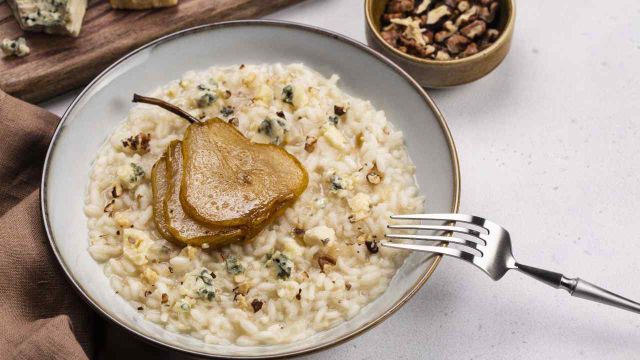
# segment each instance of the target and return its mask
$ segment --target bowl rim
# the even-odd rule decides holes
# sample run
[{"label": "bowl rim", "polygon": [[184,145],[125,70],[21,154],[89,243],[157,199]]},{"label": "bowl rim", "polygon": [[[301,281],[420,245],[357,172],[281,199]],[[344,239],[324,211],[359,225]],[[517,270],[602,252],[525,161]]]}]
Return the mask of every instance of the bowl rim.
[{"label": "bowl rim", "polygon": [[510,4],[510,10],[505,28],[500,34],[497,40],[488,47],[473,55],[461,59],[443,60],[437,60],[421,58],[416,56],[405,53],[387,43],[382,37],[379,31],[375,25],[378,21],[373,19],[370,8],[374,0],[365,0],[364,5],[366,26],[376,39],[385,48],[389,50],[394,54],[406,60],[416,63],[440,66],[444,66],[457,64],[460,65],[473,62],[487,56],[487,54],[497,51],[501,47],[506,45],[509,41],[515,25],[515,19],[516,13],[515,0],[503,0]]},{"label": "bowl rim", "polygon": [[89,83],[74,99],[63,114],[52,136],[45,158],[39,194],[41,215],[46,235],[53,252],[65,275],[75,290],[86,303],[103,317],[146,342],[161,348],[167,348],[180,353],[208,358],[228,358],[241,359],[264,358],[286,358],[319,351],[345,342],[361,334],[379,324],[404,305],[422,286],[431,276],[442,259],[442,255],[435,255],[433,263],[428,267],[416,283],[391,307],[378,317],[353,331],[324,344],[320,344],[299,350],[265,356],[243,355],[219,355],[185,348],[167,343],[130,328],[98,304],[83,288],[73,275],[58,250],[49,222],[47,200],[47,180],[51,164],[50,159],[58,138],[71,111],[87,92],[94,87],[96,83],[124,61],[141,51],[159,44],[194,33],[228,27],[257,26],[278,27],[310,32],[334,39],[355,47],[375,57],[396,72],[410,83],[431,109],[440,126],[448,146],[453,173],[453,196],[451,204],[451,212],[458,213],[460,198],[460,168],[456,147],[449,128],[444,117],[431,98],[421,86],[409,75],[397,65],[381,54],[361,43],[346,36],[322,28],[294,22],[275,20],[237,20],[206,24],[189,28],[163,36],[136,49],[123,56],[104,70]]}]

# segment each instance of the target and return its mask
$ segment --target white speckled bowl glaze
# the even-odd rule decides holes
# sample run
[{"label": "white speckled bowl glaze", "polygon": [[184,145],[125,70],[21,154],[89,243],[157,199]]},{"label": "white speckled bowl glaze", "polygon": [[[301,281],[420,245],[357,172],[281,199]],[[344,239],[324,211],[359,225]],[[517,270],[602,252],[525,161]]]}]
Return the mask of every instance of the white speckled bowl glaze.
[{"label": "white speckled bowl glaze", "polygon": [[324,348],[348,339],[379,323],[405,303],[421,286],[436,268],[440,258],[422,253],[412,253],[395,276],[386,292],[352,319],[336,327],[291,344],[247,347],[210,345],[191,337],[170,332],[146,320],[112,290],[100,264],[96,263],[88,253],[88,234],[83,206],[89,171],[98,149],[129,112],[133,92],[144,93],[179,77],[188,70],[243,63],[285,63],[302,62],[327,77],[335,73],[341,75],[340,86],[352,95],[370,100],[375,108],[385,110],[388,119],[404,132],[409,153],[417,166],[417,180],[427,199],[428,212],[456,212],[459,201],[459,171],[455,147],[443,117],[433,102],[420,86],[403,71],[384,57],[359,43],[328,31],[297,24],[271,21],[237,21],[197,27],[166,36],[136,50],[122,58],[97,77],[74,101],[64,115],[55,133],[47,155],[41,190],[41,201],[44,223],[53,249],[63,269],[82,296],[102,315],[150,342],[195,355],[210,357],[259,358],[295,355]]}]

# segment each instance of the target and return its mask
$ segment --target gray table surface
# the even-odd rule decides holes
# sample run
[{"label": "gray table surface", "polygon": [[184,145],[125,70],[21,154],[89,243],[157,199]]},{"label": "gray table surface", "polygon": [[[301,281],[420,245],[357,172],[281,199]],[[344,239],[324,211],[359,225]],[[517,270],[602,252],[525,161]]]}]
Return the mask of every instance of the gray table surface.
[{"label": "gray table surface", "polygon": [[[538,0],[519,2],[515,33],[511,52],[499,68],[478,82],[451,89],[429,91],[449,123],[460,154],[462,180],[461,212],[483,215],[507,227],[513,236],[516,257],[523,262],[578,276],[632,298],[640,299],[640,257],[637,252],[640,235],[627,230],[640,223],[640,2],[629,0],[608,1]],[[304,358],[313,359],[445,359],[511,359],[532,358],[637,359],[640,352],[640,316],[574,298],[513,272],[496,283],[471,266],[446,258],[433,276],[408,304],[380,326],[342,345]],[[363,4],[360,0],[309,0],[267,17],[321,26],[364,42]],[[176,354],[150,348],[111,326],[107,331],[107,359],[140,353],[139,358],[181,358]],[[44,103],[47,108],[61,115],[78,91]]]}]

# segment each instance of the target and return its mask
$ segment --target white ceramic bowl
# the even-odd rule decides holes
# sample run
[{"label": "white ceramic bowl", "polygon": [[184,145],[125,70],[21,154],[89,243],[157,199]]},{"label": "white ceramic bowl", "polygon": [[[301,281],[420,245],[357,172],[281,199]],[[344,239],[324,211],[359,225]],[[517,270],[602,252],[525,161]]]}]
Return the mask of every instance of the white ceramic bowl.
[{"label": "white ceramic bowl", "polygon": [[166,36],[128,54],[99,75],[74,101],[64,115],[55,133],[47,155],[41,190],[42,209],[45,227],[52,247],[64,271],[83,297],[102,315],[150,342],[195,355],[214,357],[219,356],[241,358],[287,356],[317,350],[344,341],[376,325],[404,304],[421,286],[435,269],[440,258],[422,253],[412,253],[393,279],[388,290],[351,320],[301,341],[284,345],[246,347],[210,345],[191,337],[170,332],[146,320],[112,290],[101,266],[92,259],[88,252],[88,234],[82,206],[90,168],[99,148],[129,111],[133,92],[145,93],[180,76],[188,70],[243,63],[285,63],[302,62],[328,77],[334,73],[341,75],[340,86],[352,95],[370,100],[377,109],[383,109],[391,122],[404,131],[409,153],[417,167],[417,180],[426,197],[428,212],[456,212],[459,200],[459,171],[455,147],[443,117],[431,99],[418,84],[396,65],[364,45],[334,33],[298,24],[268,21],[237,21],[197,27]]}]

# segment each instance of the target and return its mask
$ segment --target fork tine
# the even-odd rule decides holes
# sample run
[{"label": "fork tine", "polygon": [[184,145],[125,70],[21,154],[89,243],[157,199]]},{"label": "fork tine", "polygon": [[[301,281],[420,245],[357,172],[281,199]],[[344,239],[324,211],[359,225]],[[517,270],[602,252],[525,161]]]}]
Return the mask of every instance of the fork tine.
[{"label": "fork tine", "polygon": [[484,228],[488,230],[484,225],[486,223],[486,219],[475,216],[463,214],[403,214],[401,215],[391,215],[391,219],[406,220],[434,220],[453,221],[467,223],[476,225]]},{"label": "fork tine", "polygon": [[406,224],[408,225],[401,224],[399,225],[387,225],[387,228],[391,229],[408,230],[427,230],[442,231],[458,233],[466,234],[474,236],[479,236],[481,233],[475,230],[463,227],[455,226],[427,225],[419,224],[414,225]]},{"label": "fork tine", "polygon": [[455,257],[469,261],[472,261],[475,256],[472,253],[465,250],[444,247],[424,245],[414,244],[409,244],[395,243],[387,241],[379,242],[381,246],[392,248],[415,251],[428,252]]},{"label": "fork tine", "polygon": [[445,236],[429,235],[397,234],[385,234],[385,237],[392,239],[418,240],[434,241],[438,241],[455,243],[470,246],[468,247],[476,248],[475,244],[485,245],[484,240],[476,238],[468,239],[464,239],[455,237]]}]

